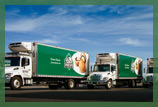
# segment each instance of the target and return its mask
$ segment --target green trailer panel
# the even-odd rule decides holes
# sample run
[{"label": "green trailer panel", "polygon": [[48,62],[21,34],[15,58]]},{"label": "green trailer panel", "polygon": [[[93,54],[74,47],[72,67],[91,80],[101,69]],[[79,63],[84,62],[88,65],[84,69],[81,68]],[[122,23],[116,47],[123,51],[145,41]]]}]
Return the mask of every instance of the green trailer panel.
[{"label": "green trailer panel", "polygon": [[119,54],[119,78],[136,78],[142,76],[142,59],[140,58],[138,58],[130,56],[123,55]]},{"label": "green trailer panel", "polygon": [[77,66],[75,65],[74,56],[75,54],[76,56],[77,51],[73,51],[59,48],[55,47],[48,46],[39,44],[37,44],[37,74],[39,75],[56,76],[69,76],[86,77],[87,71],[84,72],[86,73],[80,73],[78,70]]}]

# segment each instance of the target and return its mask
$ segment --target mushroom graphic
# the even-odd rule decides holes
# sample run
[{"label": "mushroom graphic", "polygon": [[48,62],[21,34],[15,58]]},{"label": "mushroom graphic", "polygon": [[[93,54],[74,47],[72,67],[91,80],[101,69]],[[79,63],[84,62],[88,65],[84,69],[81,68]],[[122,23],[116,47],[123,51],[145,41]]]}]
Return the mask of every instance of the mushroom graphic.
[{"label": "mushroom graphic", "polygon": [[86,69],[86,57],[85,53],[81,53],[80,56],[81,57],[77,57],[75,58],[75,62],[76,66],[78,66],[80,70],[81,73],[84,73]]}]

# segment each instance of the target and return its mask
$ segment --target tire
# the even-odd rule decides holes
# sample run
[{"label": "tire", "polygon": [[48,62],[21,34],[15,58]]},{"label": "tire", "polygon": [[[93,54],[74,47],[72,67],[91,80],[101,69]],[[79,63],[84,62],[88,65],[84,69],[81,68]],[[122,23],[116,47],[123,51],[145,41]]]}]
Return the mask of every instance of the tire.
[{"label": "tire", "polygon": [[76,85],[74,80],[72,79],[69,79],[65,80],[65,81],[64,85],[65,89],[74,89]]},{"label": "tire", "polygon": [[11,80],[10,88],[13,90],[17,90],[21,88],[22,84],[22,81],[20,77],[13,77]]},{"label": "tire", "polygon": [[87,85],[87,88],[90,89],[94,89],[94,86],[92,85]]},{"label": "tire", "polygon": [[49,89],[58,89],[59,86],[57,85],[49,85]]},{"label": "tire", "polygon": [[110,80],[107,82],[106,89],[111,89],[112,87],[112,80]]}]

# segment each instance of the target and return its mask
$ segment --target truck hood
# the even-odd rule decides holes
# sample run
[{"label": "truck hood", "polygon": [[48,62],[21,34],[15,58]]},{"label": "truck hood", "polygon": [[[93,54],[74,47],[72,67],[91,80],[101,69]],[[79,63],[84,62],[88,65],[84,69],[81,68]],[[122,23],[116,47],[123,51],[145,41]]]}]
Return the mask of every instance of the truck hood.
[{"label": "truck hood", "polygon": [[111,72],[93,72],[89,75],[95,75],[93,74],[102,75],[106,75]]},{"label": "truck hood", "polygon": [[5,74],[8,73],[14,73],[12,72],[16,70],[15,69],[19,68],[18,69],[20,68],[17,66],[13,66],[15,67],[5,67]]},{"label": "truck hood", "polygon": [[107,75],[110,75],[110,72],[94,72],[90,74],[88,78],[94,79],[93,78],[100,80],[103,80],[103,78],[108,77],[110,77]]}]

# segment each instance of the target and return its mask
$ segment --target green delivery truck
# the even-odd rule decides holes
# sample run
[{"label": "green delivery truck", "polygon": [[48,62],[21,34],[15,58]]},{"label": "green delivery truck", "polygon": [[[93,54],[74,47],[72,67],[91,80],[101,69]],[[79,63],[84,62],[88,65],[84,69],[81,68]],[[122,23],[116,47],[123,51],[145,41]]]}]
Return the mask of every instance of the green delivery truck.
[{"label": "green delivery truck", "polygon": [[37,82],[44,82],[48,83],[49,88],[52,89],[56,89],[59,87],[63,86],[67,89],[71,89],[75,87],[76,85],[81,83],[81,82],[86,80],[88,75],[89,75],[89,54],[85,52],[75,51],[76,50],[67,49],[55,46],[48,45],[34,42],[35,43],[25,42],[16,42],[18,43],[13,43],[9,44],[9,48],[12,52],[6,54],[5,61],[6,65],[5,70],[5,81],[6,85],[9,85],[11,89],[19,89],[22,87],[21,86],[34,84],[32,83]]},{"label": "green delivery truck", "polygon": [[143,79],[142,74],[142,59],[137,57],[132,56],[119,53],[99,53],[96,58],[96,62],[94,66],[93,72],[87,77],[88,87],[89,88],[93,88],[97,85],[104,86],[108,89],[112,88],[112,86],[118,86],[128,84],[130,88],[134,86]]}]

